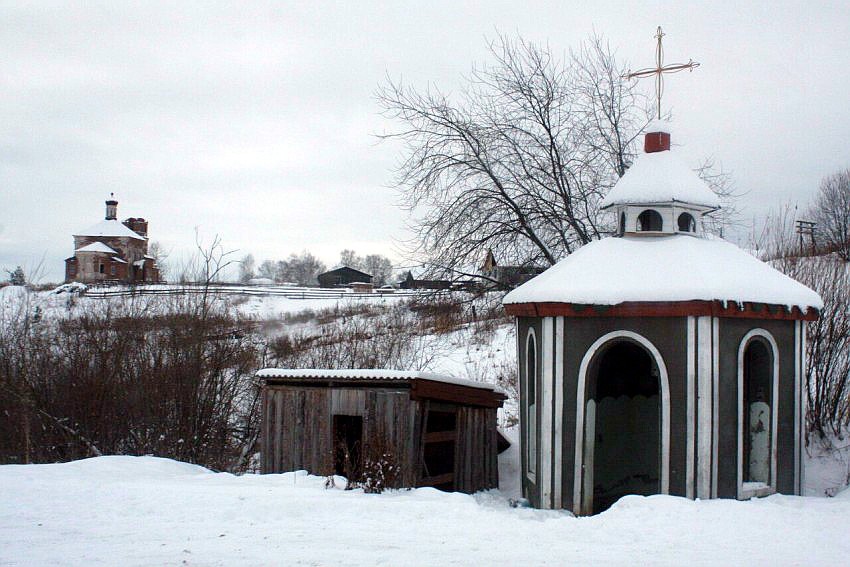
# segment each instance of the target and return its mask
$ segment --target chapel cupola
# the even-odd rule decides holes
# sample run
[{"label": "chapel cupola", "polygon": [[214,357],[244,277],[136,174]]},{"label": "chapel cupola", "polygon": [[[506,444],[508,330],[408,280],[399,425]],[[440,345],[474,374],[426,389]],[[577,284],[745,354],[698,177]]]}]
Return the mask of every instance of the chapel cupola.
[{"label": "chapel cupola", "polygon": [[637,158],[632,166],[616,184],[601,203],[602,209],[613,209],[617,216],[618,235],[651,236],[682,234],[694,236],[701,234],[701,219],[704,214],[720,208],[719,200],[702,179],[681,160],[671,148],[671,128],[669,122],[655,119],[645,128],[644,153]]},{"label": "chapel cupola", "polygon": [[105,201],[106,207],[106,211],[105,220],[117,220],[117,207],[118,203],[114,197],[114,193],[110,193],[110,198]]}]

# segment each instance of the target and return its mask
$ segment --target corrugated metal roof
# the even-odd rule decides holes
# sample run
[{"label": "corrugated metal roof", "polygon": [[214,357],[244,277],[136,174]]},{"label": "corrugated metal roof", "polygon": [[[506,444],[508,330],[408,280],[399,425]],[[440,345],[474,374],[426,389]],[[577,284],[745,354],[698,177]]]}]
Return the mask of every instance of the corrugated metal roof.
[{"label": "corrugated metal roof", "polygon": [[323,379],[358,381],[391,381],[408,382],[415,379],[426,380],[482,389],[503,393],[500,387],[493,384],[433,373],[414,371],[407,371],[387,369],[293,369],[267,368],[257,372],[257,378]]}]

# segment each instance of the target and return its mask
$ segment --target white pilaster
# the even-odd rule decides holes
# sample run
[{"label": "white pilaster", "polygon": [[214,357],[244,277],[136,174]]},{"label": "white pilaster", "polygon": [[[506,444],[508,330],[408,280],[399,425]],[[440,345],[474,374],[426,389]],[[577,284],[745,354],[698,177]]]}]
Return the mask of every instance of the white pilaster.
[{"label": "white pilaster", "polygon": [[555,364],[553,380],[554,400],[553,447],[553,507],[559,509],[563,507],[563,498],[562,494],[563,484],[562,474],[563,468],[563,417],[564,395],[563,383],[564,367],[564,344],[565,332],[564,327],[565,321],[563,316],[558,316],[555,321]]},{"label": "white pilaster", "polygon": [[540,414],[540,444],[539,449],[540,468],[537,477],[540,499],[540,507],[544,509],[552,509],[552,439],[553,413],[554,341],[554,317],[544,317],[542,324],[541,351],[542,367],[540,401],[541,405]]},{"label": "white pilaster", "polygon": [[696,393],[695,389],[696,383],[696,360],[697,356],[696,331],[696,317],[690,316],[687,320],[687,355],[686,408],[686,497],[693,499],[695,495],[695,474],[694,465],[696,438]]},{"label": "white pilaster", "polygon": [[711,488],[712,426],[712,318],[708,316],[697,317],[696,324],[697,334],[696,338],[697,390],[697,445],[696,498],[706,499],[711,497]]}]

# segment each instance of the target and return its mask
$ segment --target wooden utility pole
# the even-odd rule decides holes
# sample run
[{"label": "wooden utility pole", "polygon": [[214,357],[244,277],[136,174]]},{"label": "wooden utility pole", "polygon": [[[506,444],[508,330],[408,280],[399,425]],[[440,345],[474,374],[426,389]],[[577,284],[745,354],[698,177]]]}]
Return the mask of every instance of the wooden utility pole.
[{"label": "wooden utility pole", "polygon": [[812,221],[796,220],[796,230],[799,240],[799,252],[800,256],[804,256],[804,244],[805,236],[808,236],[810,245],[810,253],[814,254],[816,250],[815,237],[816,223]]}]

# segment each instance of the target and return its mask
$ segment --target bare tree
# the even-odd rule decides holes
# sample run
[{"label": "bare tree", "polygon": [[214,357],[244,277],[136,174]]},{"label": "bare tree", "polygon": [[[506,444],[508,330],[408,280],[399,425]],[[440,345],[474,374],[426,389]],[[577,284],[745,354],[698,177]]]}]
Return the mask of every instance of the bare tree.
[{"label": "bare tree", "polygon": [[632,83],[622,78],[627,67],[617,62],[611,49],[600,37],[593,37],[564,60],[554,57],[548,49],[520,39],[514,40],[502,36],[488,46],[494,62],[474,69],[464,92],[453,98],[436,91],[421,91],[388,81],[377,93],[386,115],[402,122],[404,128],[383,137],[400,139],[406,146],[406,154],[398,169],[396,182],[407,208],[419,212],[413,228],[418,238],[416,254],[446,270],[462,270],[480,260],[483,250],[495,248],[504,262],[550,264],[610,230],[606,220],[597,213],[599,200],[631,164],[635,154],[635,140],[650,118],[651,108]]},{"label": "bare tree", "polygon": [[241,259],[239,269],[239,282],[245,283],[255,277],[255,260],[252,254],[247,254]]},{"label": "bare tree", "polygon": [[262,278],[266,278],[268,279],[275,280],[276,278],[277,267],[275,262],[271,260],[264,260],[260,265],[258,269],[257,275]]},{"label": "bare tree", "polygon": [[160,277],[165,280],[169,271],[169,266],[167,260],[169,256],[169,253],[159,241],[153,241],[149,243],[148,254],[149,255],[154,258],[155,263],[159,271]]},{"label": "bare tree", "polygon": [[291,254],[287,260],[278,263],[278,269],[277,276],[280,281],[294,282],[302,286],[316,285],[316,276],[326,269],[325,264],[306,250],[299,254]]},{"label": "bare tree", "polygon": [[817,223],[816,228],[818,237],[822,240],[822,244],[833,250],[845,261],[850,261],[850,169],[845,169],[823,179],[810,213],[812,220]]},{"label": "bare tree", "polygon": [[755,249],[776,268],[819,293],[824,302],[818,320],[807,324],[807,351],[806,380],[807,408],[806,420],[808,433],[817,433],[821,438],[828,432],[838,433],[850,423],[850,271],[847,263],[835,253],[800,258],[795,239],[793,209],[788,205],[769,217],[761,234],[756,240]]},{"label": "bare tree", "polygon": [[704,216],[703,220],[705,229],[722,237],[727,228],[742,228],[741,213],[738,203],[740,197],[747,193],[738,190],[730,173],[717,164],[713,158],[705,158],[694,171],[712,190],[719,197],[721,208]]},{"label": "bare tree", "polygon": [[361,265],[363,270],[374,277],[372,281],[377,286],[383,285],[391,279],[393,267],[392,262],[389,258],[379,254],[371,254],[364,257]]},{"label": "bare tree", "polygon": [[340,265],[349,267],[357,269],[360,264],[360,259],[355,251],[349,249],[345,249],[340,252]]}]

